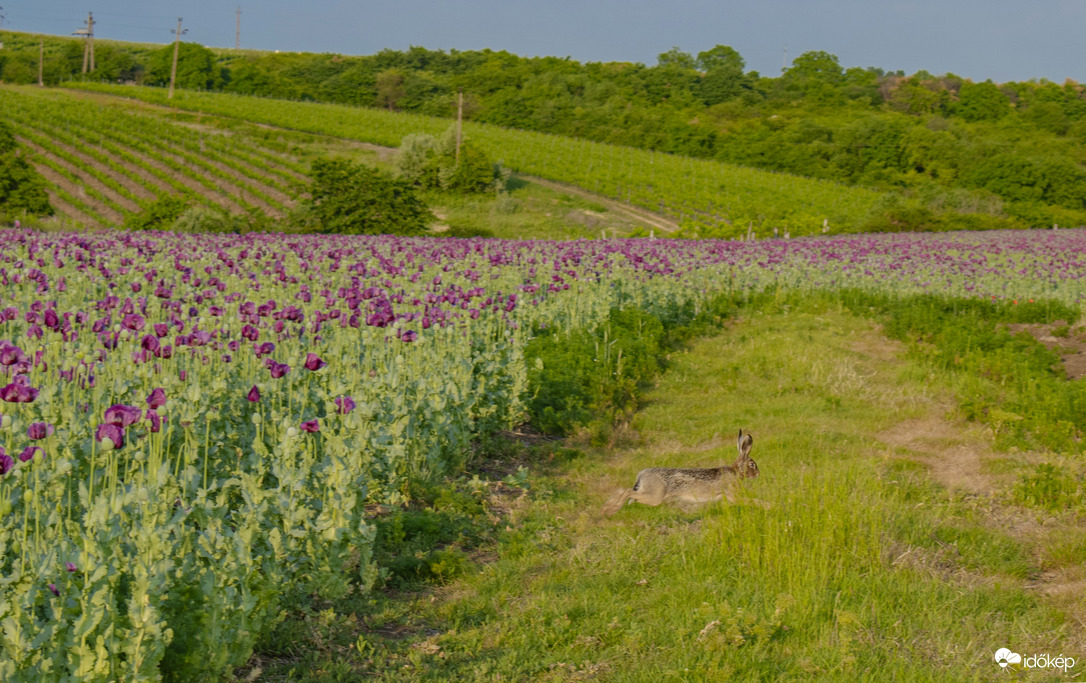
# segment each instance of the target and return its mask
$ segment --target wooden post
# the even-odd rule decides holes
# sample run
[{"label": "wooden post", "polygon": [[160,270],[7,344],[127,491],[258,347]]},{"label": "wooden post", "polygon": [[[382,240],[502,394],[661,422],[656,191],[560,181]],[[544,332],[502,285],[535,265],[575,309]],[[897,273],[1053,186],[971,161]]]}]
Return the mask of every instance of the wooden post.
[{"label": "wooden post", "polygon": [[86,75],[88,68],[90,50],[89,33],[92,20],[90,14],[87,21],[86,35],[84,37],[84,48],[82,68],[82,74]]},{"label": "wooden post", "polygon": [[456,141],[456,165],[459,166],[460,156],[460,151],[462,139],[462,122],[463,100],[463,92],[462,88],[458,88],[458,109],[457,118]]},{"label": "wooden post", "polygon": [[182,34],[181,26],[183,18],[179,17],[176,32],[175,46],[172,63],[170,83],[168,93],[168,99],[172,99],[174,91],[178,58],[180,38]]},{"label": "wooden post", "polygon": [[43,73],[44,71],[43,64],[44,66],[44,38],[42,38],[40,43],[39,58],[39,74],[38,83],[39,87],[44,87]]}]

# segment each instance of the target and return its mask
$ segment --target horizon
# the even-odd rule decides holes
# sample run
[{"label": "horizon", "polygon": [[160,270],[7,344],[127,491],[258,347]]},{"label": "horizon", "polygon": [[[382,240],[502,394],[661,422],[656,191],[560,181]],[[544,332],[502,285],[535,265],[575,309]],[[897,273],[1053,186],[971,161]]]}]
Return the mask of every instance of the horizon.
[{"label": "horizon", "polygon": [[[952,74],[978,82],[990,79],[996,82],[1046,80],[1058,83],[1086,80],[1086,51],[1075,29],[1086,23],[1086,1],[1050,0],[1025,8],[1008,0],[965,0],[946,6],[931,0],[912,0],[889,7],[873,7],[861,0],[838,0],[834,3],[797,0],[770,0],[755,7],[718,5],[704,0],[686,0],[664,7],[641,0],[604,0],[577,4],[561,0],[545,5],[510,5],[491,0],[464,0],[458,3],[439,3],[435,0],[406,0],[393,6],[366,8],[319,0],[300,6],[269,0],[259,10],[240,6],[240,46],[242,50],[367,56],[388,49],[403,51],[415,46],[437,51],[505,51],[518,56],[568,58],[582,63],[605,62],[656,64],[658,55],[676,47],[693,55],[719,44],[733,47],[745,58],[747,70],[775,78],[794,57],[813,50],[836,54],[842,67],[878,68],[886,72]],[[219,49],[234,49],[238,5],[196,0],[178,8],[159,1],[102,0],[94,13],[96,39],[166,45],[173,41],[178,15],[183,17],[184,40]],[[85,25],[88,5],[67,0],[46,0],[43,6],[9,2],[1,8],[2,30],[65,37]]]}]

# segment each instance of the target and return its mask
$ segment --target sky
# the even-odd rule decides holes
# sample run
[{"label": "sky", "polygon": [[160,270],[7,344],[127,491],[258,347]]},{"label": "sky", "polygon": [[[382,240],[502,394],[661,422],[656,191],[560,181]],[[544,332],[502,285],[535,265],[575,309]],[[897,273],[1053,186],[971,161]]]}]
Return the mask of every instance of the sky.
[{"label": "sky", "polygon": [[253,49],[366,55],[387,48],[402,50],[414,45],[434,49],[503,49],[518,55],[568,57],[582,62],[616,61],[655,64],[659,54],[675,46],[694,55],[718,44],[733,46],[744,57],[748,69],[775,77],[793,57],[816,49],[837,55],[843,67],[878,67],[889,71],[951,73],[978,81],[1020,81],[1042,78],[1061,83],[1068,78],[1086,82],[1086,0],[745,0],[387,0],[273,0],[230,2],[203,0],[2,0],[3,29],[65,36],[82,27],[89,11],[95,13],[95,38],[161,43],[171,42],[178,17],[183,17],[184,39],[214,47],[234,47],[237,8],[241,9],[241,47]]}]

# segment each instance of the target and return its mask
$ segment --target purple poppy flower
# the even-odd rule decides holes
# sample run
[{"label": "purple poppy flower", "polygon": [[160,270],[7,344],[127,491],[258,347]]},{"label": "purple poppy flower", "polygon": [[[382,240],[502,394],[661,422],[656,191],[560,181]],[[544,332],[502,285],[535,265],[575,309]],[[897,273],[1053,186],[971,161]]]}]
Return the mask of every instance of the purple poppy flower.
[{"label": "purple poppy flower", "polygon": [[259,337],[259,330],[254,326],[250,324],[243,325],[240,336],[253,342],[257,341]]},{"label": "purple poppy flower", "polygon": [[0,342],[0,365],[8,366],[13,365],[23,359],[24,355],[22,350],[18,347],[6,341]]},{"label": "purple poppy flower", "polygon": [[247,395],[247,399],[251,402],[259,402],[261,397],[258,388],[254,385],[250,390]]},{"label": "purple poppy flower", "polygon": [[146,419],[150,422],[150,432],[159,432],[161,428],[161,419],[157,412],[153,409],[148,409],[145,414]]},{"label": "purple poppy flower", "polygon": [[6,453],[2,447],[0,447],[0,476],[6,475],[9,472],[14,468],[14,459]]},{"label": "purple poppy flower", "polygon": [[339,414],[349,414],[356,406],[355,401],[349,396],[342,396],[335,399],[335,405],[337,406]]},{"label": "purple poppy flower", "polygon": [[18,403],[31,403],[38,397],[39,393],[38,389],[19,383],[12,383],[0,388],[0,399],[7,402]]},{"label": "purple poppy flower", "polygon": [[53,434],[55,430],[54,425],[42,422],[29,424],[27,431],[28,437],[32,440],[41,440]]},{"label": "purple poppy flower", "polygon": [[74,563],[70,562],[66,562],[65,565],[66,569],[69,573],[73,573],[77,571],[78,569],[77,567]]},{"label": "purple poppy flower", "polygon": [[307,355],[305,363],[306,368],[311,371],[315,371],[327,366],[327,363],[318,357],[316,353],[309,352]]},{"label": "purple poppy flower", "polygon": [[124,430],[120,427],[114,424],[108,423],[104,423],[99,425],[95,433],[95,440],[102,443],[105,439],[109,439],[115,448],[121,448],[124,444]]},{"label": "purple poppy flower", "polygon": [[319,432],[319,424],[317,418],[309,421],[301,423],[300,428],[304,431],[308,432],[313,433]]},{"label": "purple poppy flower", "polygon": [[153,326],[154,332],[157,337],[162,338],[166,336],[169,332],[169,326],[165,323],[155,323]]},{"label": "purple poppy flower", "polygon": [[36,452],[40,452],[44,455],[44,451],[40,447],[34,446],[29,446],[20,453],[18,457],[21,462],[30,462],[34,457]]},{"label": "purple poppy flower", "polygon": [[130,313],[130,314],[124,316],[121,323],[124,328],[134,331],[138,331],[142,330],[145,324],[145,319],[139,314]]},{"label": "purple poppy flower", "polygon": [[403,332],[401,336],[401,340],[405,342],[412,342],[416,340],[418,336],[417,332],[413,330],[408,330]]},{"label": "purple poppy flower", "polygon": [[159,339],[153,335],[145,335],[141,340],[141,348],[145,350],[153,353],[159,350],[160,346]]},{"label": "purple poppy flower", "polygon": [[125,428],[139,421],[142,416],[142,411],[136,407],[120,404],[116,404],[105,410],[104,417],[106,423],[114,425],[118,427]]},{"label": "purple poppy flower", "polygon": [[271,376],[274,378],[280,378],[288,374],[291,369],[289,365],[277,363],[270,367]]},{"label": "purple poppy flower", "polygon": [[57,584],[51,583],[49,585],[48,583],[48,588],[55,596],[59,596],[60,594],[59,590],[56,585]]},{"label": "purple poppy flower", "polygon": [[146,401],[147,404],[150,409],[156,409],[166,404],[167,399],[163,388],[159,387],[152,390]]}]

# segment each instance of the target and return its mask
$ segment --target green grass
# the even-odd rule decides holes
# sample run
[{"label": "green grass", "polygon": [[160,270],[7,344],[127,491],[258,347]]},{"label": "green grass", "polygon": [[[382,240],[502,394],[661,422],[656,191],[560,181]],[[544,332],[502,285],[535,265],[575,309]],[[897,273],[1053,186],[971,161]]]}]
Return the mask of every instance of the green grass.
[{"label": "green grass", "polygon": [[[886,343],[873,323],[831,306],[811,304],[801,309],[751,308],[728,330],[675,354],[633,425],[644,441],[636,448],[535,461],[530,496],[509,503],[486,562],[460,579],[403,593],[380,593],[310,611],[296,622],[315,634],[280,660],[262,660],[273,680],[352,680],[364,676],[391,680],[563,680],[591,678],[625,681],[810,680],[991,680],[1001,673],[991,657],[996,648],[1010,646],[1020,653],[1073,651],[1084,640],[1055,602],[1028,587],[1047,569],[1080,560],[1085,546],[1081,535],[1034,543],[996,525],[976,498],[940,487],[904,449],[887,447],[876,436],[953,399],[945,374],[936,374],[919,358],[900,353],[887,360]],[[740,427],[753,432],[761,477],[748,485],[748,495],[772,503],[772,509],[716,504],[694,511],[631,504],[607,520],[597,510],[613,489],[631,485],[638,470],[647,466],[713,466],[735,459],[734,435]]]}]

